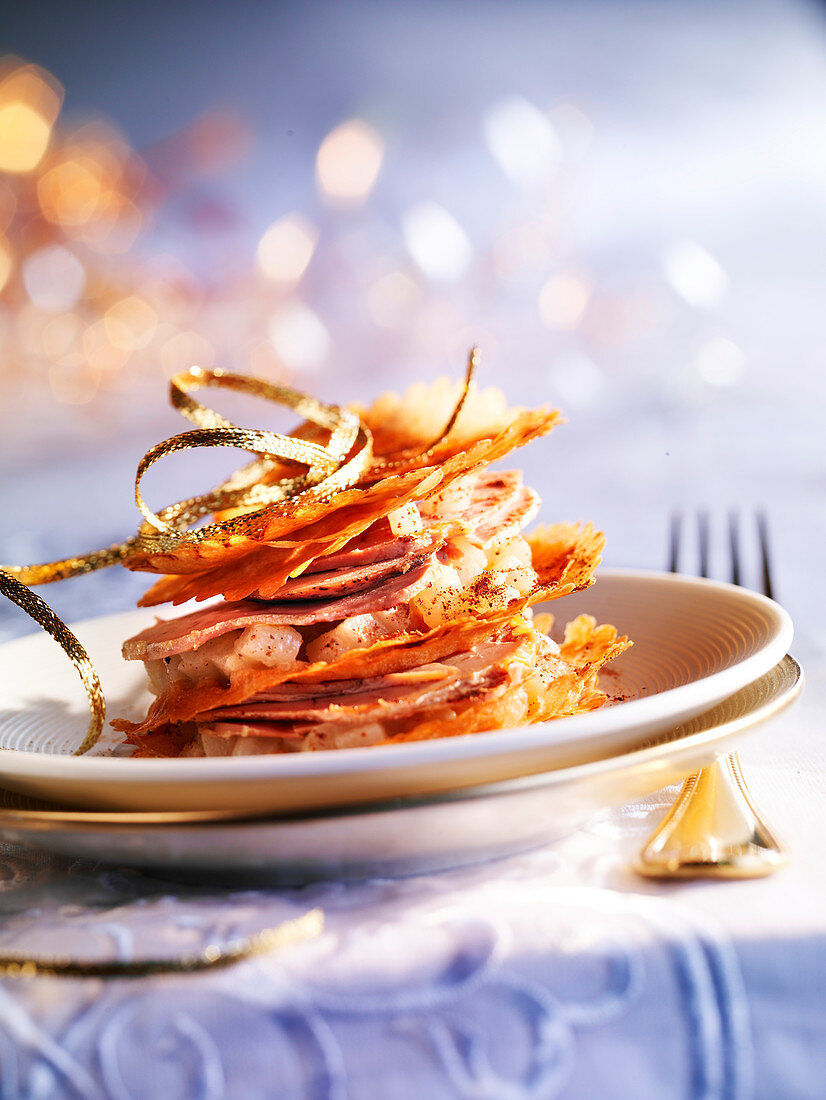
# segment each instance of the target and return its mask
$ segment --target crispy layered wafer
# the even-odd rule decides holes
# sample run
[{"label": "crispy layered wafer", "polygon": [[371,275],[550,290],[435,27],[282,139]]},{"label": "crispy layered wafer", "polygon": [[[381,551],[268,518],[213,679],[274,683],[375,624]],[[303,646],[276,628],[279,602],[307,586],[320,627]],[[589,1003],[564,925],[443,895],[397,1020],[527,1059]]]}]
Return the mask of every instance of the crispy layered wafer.
[{"label": "crispy layered wafer", "polygon": [[[222,599],[177,618],[162,620],[125,644],[124,657],[145,662],[155,700],[140,723],[114,722],[140,755],[228,755],[332,749],[483,732],[591,710],[606,702],[597,681],[600,668],[630,644],[613,629],[580,616],[557,643],[533,624],[531,607],[592,585],[605,540],[590,524],[554,524],[522,534],[539,509],[539,499],[514,470],[498,472],[490,465],[553,428],[560,416],[552,409],[511,409],[498,389],[462,390],[443,380],[429,387],[412,387],[404,396],[386,395],[358,413],[363,433],[372,440],[372,459],[355,486],[321,500],[295,499],[267,513],[253,534],[228,535],[130,558],[129,567],[165,573],[144,596],[144,604]],[[304,425],[301,438],[312,438],[316,429]],[[276,465],[268,476],[284,475]]]}]

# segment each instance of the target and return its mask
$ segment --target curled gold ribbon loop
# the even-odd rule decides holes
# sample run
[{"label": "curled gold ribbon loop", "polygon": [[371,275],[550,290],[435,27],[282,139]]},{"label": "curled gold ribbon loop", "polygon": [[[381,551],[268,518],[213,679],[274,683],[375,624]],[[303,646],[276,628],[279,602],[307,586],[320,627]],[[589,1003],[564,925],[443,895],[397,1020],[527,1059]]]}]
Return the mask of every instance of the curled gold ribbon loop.
[{"label": "curled gold ribbon loop", "polygon": [[373,461],[372,468],[389,470],[405,465],[412,459],[423,459],[429,457],[450,435],[469,397],[473,380],[480,359],[480,349],[475,346],[469,352],[462,392],[453,412],[441,434],[424,449],[411,449],[401,457],[391,462],[380,458]]},{"label": "curled gold ribbon loop", "polygon": [[98,675],[87,653],[76,637],[45,602],[23,583],[0,567],[0,593],[16,604],[59,643],[75,667],[87,693],[90,709],[90,720],[86,736],[74,755],[82,755],[96,743],[102,731],[105,718],[105,701]]},{"label": "curled gold ribbon loop", "polygon": [[[301,502],[329,499],[332,495],[355,485],[369,466],[372,456],[372,437],[353,414],[346,414],[356,420],[355,452],[336,469],[314,484],[307,484],[307,478],[232,488],[234,475],[210,493],[169,506],[156,517],[160,524],[149,521],[142,526],[135,541],[135,549],[148,553],[168,553],[185,543],[191,544],[232,535],[246,535],[252,538],[261,538],[268,522],[275,515],[282,514]],[[183,530],[187,524],[207,513],[234,509],[244,509],[244,513],[192,530]],[[180,447],[204,445],[222,445],[221,440],[200,443],[194,442],[183,443]],[[256,464],[245,468],[248,477]],[[139,467],[138,482],[143,473]],[[162,453],[164,448],[167,444],[159,444]]]},{"label": "curled gold ribbon loop", "polygon": [[292,388],[253,377],[216,369],[209,370],[194,366],[173,377],[170,382],[170,399],[173,406],[198,427],[225,427],[233,425],[217,413],[193,400],[189,395],[192,391],[207,387],[223,388],[254,395],[291,408],[301,416],[331,430],[335,429],[339,422],[339,410],[334,406],[328,406],[314,398]]},{"label": "curled gold ribbon loop", "polygon": [[[197,542],[225,533],[243,531],[245,525],[226,520],[187,533],[183,530],[207,513],[236,508],[260,508],[296,497],[315,485],[324,484],[323,497],[355,483],[369,462],[368,439],[354,413],[323,403],[292,388],[229,372],[193,367],[170,380],[170,398],[174,407],[199,428],[196,432],[185,433],[156,445],[142,459],[136,475],[135,500],[146,521],[139,537],[145,549],[159,550],[159,535],[167,535]],[[201,446],[231,446],[249,450],[259,456],[256,461],[240,469],[210,493],[179,502],[158,513],[150,512],[140,493],[140,482],[147,469],[159,459],[178,450]],[[325,447],[298,437],[241,428],[189,396],[191,392],[207,386],[248,393],[291,408],[307,419],[332,433]],[[267,477],[281,462],[307,464],[305,475],[268,484]],[[362,442],[354,462],[345,463],[346,457],[358,439]],[[346,469],[344,476],[334,476],[337,468]]]},{"label": "curled gold ribbon loop", "polygon": [[156,530],[174,534],[176,529],[160,516],[151,511],[145,503],[140,492],[140,483],[147,470],[158,460],[176,452],[193,448],[222,446],[243,449],[276,457],[286,462],[306,464],[309,470],[318,470],[321,478],[331,474],[340,463],[326,449],[316,444],[267,432],[230,427],[200,429],[175,436],[156,445],[145,454],[138,465],[135,484],[135,501],[146,520]]},{"label": "curled gold ribbon loop", "polygon": [[358,419],[350,413],[333,406],[326,405],[311,396],[283,385],[219,369],[207,370],[196,366],[173,377],[170,383],[170,399],[173,406],[199,428],[235,427],[231,423],[214,411],[200,404],[189,396],[192,391],[206,387],[222,388],[251,394],[291,408],[305,419],[332,431],[325,451],[342,461],[354,443],[359,426]]}]

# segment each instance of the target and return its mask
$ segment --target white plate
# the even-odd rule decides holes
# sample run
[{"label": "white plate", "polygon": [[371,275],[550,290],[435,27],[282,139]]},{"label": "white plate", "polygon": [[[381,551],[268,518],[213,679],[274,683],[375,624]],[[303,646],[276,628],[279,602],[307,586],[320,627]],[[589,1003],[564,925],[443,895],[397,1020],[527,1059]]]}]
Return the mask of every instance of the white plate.
[{"label": "white plate", "polygon": [[[416,743],[277,756],[137,761],[110,755],[70,756],[87,726],[85,698],[75,672],[59,648],[41,633],[0,646],[0,784],[13,791],[87,809],[139,810],[242,810],[258,813],[318,809],[450,791],[581,764],[632,750],[654,735],[706,709],[771,670],[787,652],[793,633],[788,613],[770,600],[742,588],[671,574],[602,571],[594,588],[548,605],[561,623],[585,610],[634,639],[634,647],[617,660],[605,679],[606,690],[624,700],[591,713],[515,729]],[[152,612],[140,611],[81,623],[73,628],[99,670],[111,715],[142,713],[148,701],[141,665],[121,661],[121,641],[153,620]],[[99,752],[111,751],[112,739]]]},{"label": "white plate", "polygon": [[263,878],[273,883],[418,873],[484,860],[533,847],[562,836],[587,822],[594,814],[641,797],[708,764],[744,732],[777,713],[798,695],[802,673],[792,658],[787,656],[771,671],[705,712],[672,729],[646,748],[586,764],[459,791],[332,811],[232,820],[218,814],[78,812],[26,805],[26,800],[0,790],[0,839],[41,848],[63,855],[149,868],[167,877],[230,880]]}]

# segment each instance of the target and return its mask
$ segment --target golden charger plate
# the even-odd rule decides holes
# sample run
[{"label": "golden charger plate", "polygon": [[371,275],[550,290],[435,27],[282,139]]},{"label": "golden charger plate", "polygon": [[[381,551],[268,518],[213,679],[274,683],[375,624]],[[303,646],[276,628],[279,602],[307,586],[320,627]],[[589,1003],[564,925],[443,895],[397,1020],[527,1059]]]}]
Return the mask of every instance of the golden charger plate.
[{"label": "golden charger plate", "polygon": [[783,710],[798,694],[802,681],[801,668],[787,655],[775,667],[714,706],[629,751],[528,776],[446,792],[375,802],[324,811],[287,812],[277,815],[253,816],[230,812],[97,812],[66,810],[0,790],[0,839],[65,855],[141,867],[169,877],[223,878],[258,877],[277,882],[408,874],[462,865],[535,847],[572,831],[602,810],[621,805],[682,779],[731,749],[742,734]]}]

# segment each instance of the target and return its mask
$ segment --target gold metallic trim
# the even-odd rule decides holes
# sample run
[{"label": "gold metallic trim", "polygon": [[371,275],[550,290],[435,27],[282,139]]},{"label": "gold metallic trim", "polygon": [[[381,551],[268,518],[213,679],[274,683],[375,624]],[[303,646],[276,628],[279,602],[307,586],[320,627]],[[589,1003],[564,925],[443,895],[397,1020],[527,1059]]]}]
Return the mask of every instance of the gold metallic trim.
[{"label": "gold metallic trim", "polygon": [[38,623],[64,650],[76,669],[87,693],[90,710],[90,720],[86,735],[74,755],[81,755],[94,745],[100,735],[105,719],[105,702],[98,674],[85,650],[75,636],[44,601],[19,580],[0,569],[0,593],[13,602]]},{"label": "gold metallic trim", "polygon": [[199,952],[168,959],[118,960],[75,960],[57,957],[38,957],[22,955],[0,955],[0,976],[9,978],[56,977],[81,978],[140,978],[161,974],[185,974],[230,966],[257,956],[266,955],[298,942],[319,936],[324,930],[324,919],[322,911],[316,908],[299,917],[252,935],[231,941],[224,945],[213,943],[207,945]]}]

